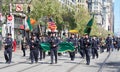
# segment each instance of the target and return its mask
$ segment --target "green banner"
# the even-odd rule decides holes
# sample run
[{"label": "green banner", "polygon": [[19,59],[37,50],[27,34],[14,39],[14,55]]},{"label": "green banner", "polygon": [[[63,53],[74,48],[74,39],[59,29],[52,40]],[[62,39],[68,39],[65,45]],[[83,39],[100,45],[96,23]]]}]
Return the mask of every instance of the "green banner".
[{"label": "green banner", "polygon": [[40,44],[43,50],[46,51],[50,51],[50,44],[48,43],[42,43]]},{"label": "green banner", "polygon": [[[58,47],[58,52],[63,52],[70,51],[74,51],[75,48],[74,47],[72,43],[64,42],[63,42],[59,44]],[[40,44],[41,46],[44,51],[50,51],[50,44],[48,43],[42,43]]]},{"label": "green banner", "polygon": [[75,47],[74,49],[73,43],[63,42],[59,44],[59,47],[58,52],[63,52],[70,51],[74,51]]}]

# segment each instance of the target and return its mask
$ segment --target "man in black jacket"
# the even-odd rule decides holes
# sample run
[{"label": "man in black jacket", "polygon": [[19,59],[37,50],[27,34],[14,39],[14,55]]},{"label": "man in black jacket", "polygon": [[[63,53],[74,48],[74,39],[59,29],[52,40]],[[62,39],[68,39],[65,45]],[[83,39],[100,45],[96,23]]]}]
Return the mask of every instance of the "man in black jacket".
[{"label": "man in black jacket", "polygon": [[97,52],[98,48],[98,42],[96,38],[97,37],[93,37],[91,44],[92,48],[92,57],[94,60],[96,54],[97,59],[98,57],[98,50]]},{"label": "man in black jacket", "polygon": [[55,33],[53,32],[51,32],[51,36],[48,41],[49,41],[50,45],[50,52],[51,60],[51,64],[53,64],[53,56],[55,56],[55,63],[57,63],[57,49],[59,42],[59,41],[55,35]]},{"label": "man in black jacket", "polygon": [[8,33],[8,37],[6,38],[4,43],[5,47],[4,55],[6,62],[6,63],[10,64],[11,63],[12,55],[12,43],[13,41],[11,37],[11,34]]},{"label": "man in black jacket", "polygon": [[90,63],[90,47],[91,43],[90,45],[90,39],[88,35],[89,34],[86,34],[83,42],[84,46],[85,56],[86,54],[86,59],[87,63],[85,64],[89,65]]},{"label": "man in black jacket", "polygon": [[35,63],[34,62],[34,59],[37,64],[38,60],[38,43],[35,38],[35,36],[34,34],[30,40],[29,44],[30,48],[30,54],[31,64]]}]

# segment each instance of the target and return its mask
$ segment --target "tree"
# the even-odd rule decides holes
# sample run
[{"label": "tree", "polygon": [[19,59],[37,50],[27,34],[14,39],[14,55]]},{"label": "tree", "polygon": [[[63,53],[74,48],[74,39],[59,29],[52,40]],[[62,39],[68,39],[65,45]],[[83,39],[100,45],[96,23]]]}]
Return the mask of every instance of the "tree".
[{"label": "tree", "polygon": [[[63,30],[67,28],[70,30],[71,29],[75,29],[79,30],[80,35],[81,34],[84,34],[84,30],[86,26],[86,25],[90,19],[91,18],[89,12],[84,7],[80,6],[79,6],[76,8],[72,6],[70,6],[74,8],[70,10],[69,10],[67,6],[64,5],[63,7],[60,2],[57,0],[34,0],[32,3],[32,8],[31,6],[32,10],[30,16],[35,19],[38,20],[38,24],[43,23],[41,24],[46,25],[49,18],[51,17],[54,22],[56,22],[57,26],[59,31]],[[98,28],[99,28],[96,23],[96,20],[94,23],[91,31],[91,35],[95,34],[100,35],[100,33],[105,32],[107,31],[103,31],[99,32]],[[46,18],[47,19],[42,19],[42,18]]]}]

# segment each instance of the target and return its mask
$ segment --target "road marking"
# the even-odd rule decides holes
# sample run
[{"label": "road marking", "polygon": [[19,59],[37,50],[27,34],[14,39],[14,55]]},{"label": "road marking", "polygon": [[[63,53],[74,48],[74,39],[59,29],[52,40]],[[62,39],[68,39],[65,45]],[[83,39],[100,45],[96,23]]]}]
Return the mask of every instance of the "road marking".
[{"label": "road marking", "polygon": [[111,54],[111,52],[109,52],[108,56],[106,58],[103,62],[103,63],[100,67],[97,72],[102,72],[103,69],[105,65],[106,61],[107,61]]}]

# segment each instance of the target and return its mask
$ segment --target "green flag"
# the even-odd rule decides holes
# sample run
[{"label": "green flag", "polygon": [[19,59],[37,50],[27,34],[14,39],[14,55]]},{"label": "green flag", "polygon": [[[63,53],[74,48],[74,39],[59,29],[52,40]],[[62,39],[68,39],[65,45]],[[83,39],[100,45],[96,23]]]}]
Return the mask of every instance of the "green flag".
[{"label": "green flag", "polygon": [[[74,51],[75,49],[72,43],[64,42],[63,42],[59,44],[58,47],[58,52],[63,52],[70,51]],[[50,51],[50,44],[48,43],[40,43],[41,47],[42,47],[43,51]]]},{"label": "green flag", "polygon": [[50,44],[48,43],[40,43],[41,48],[42,46],[43,51],[46,51],[44,52],[49,51],[50,51]]},{"label": "green flag", "polygon": [[84,33],[87,33],[89,35],[91,31],[91,28],[94,22],[94,14],[93,16],[89,21],[84,31]]},{"label": "green flag", "polygon": [[74,51],[75,49],[73,45],[73,43],[63,42],[59,44],[59,47],[58,52],[65,52],[70,51]]},{"label": "green flag", "polygon": [[27,23],[30,31],[32,31],[32,26],[30,21],[30,17],[27,18]]}]

